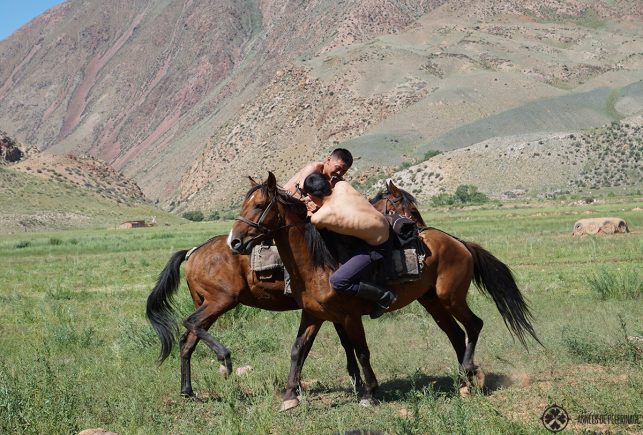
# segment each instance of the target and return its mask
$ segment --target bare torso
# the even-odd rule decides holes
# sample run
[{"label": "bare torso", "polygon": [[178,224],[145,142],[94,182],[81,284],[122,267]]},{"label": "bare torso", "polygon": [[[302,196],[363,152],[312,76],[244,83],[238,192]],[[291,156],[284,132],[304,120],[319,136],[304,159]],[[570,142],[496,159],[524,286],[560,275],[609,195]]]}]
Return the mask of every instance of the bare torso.
[{"label": "bare torso", "polygon": [[368,200],[357,191],[346,181],[338,181],[329,197],[324,198],[324,203],[311,218],[311,222],[319,229],[327,229],[342,234],[356,237],[373,246],[379,245],[387,241],[389,236],[389,226],[384,216],[373,207]]}]

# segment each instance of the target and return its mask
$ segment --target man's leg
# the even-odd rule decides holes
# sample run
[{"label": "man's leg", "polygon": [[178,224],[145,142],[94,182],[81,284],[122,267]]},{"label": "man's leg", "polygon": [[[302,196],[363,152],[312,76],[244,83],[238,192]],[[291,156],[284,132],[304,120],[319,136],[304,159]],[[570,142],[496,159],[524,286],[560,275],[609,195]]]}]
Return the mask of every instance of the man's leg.
[{"label": "man's leg", "polygon": [[382,259],[383,257],[381,253],[368,247],[362,247],[356,251],[355,255],[342,265],[331,275],[330,280],[331,285],[337,292],[359,296],[376,304],[375,308],[371,314],[371,318],[376,318],[382,315],[396,299],[395,295],[387,289],[368,282],[369,274],[373,263]]}]

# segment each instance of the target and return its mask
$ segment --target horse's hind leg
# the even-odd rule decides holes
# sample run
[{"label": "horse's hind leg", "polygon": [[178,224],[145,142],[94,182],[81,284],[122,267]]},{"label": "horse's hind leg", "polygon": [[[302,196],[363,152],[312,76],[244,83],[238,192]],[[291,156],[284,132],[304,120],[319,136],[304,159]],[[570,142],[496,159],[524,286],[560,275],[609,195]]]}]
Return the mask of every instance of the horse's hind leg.
[{"label": "horse's hind leg", "polygon": [[347,370],[353,384],[355,391],[359,391],[364,385],[362,380],[360,371],[357,360],[355,356],[355,349],[344,328],[341,324],[334,323],[334,326],[339,337],[346,354],[347,364]]},{"label": "horse's hind leg", "polygon": [[378,387],[378,382],[370,363],[370,354],[361,317],[347,319],[344,325],[347,334],[350,340],[353,344],[359,361],[362,367],[365,382],[364,387],[364,392],[360,404],[364,406],[370,406],[373,402],[373,397]]},{"label": "horse's hind leg", "polygon": [[475,376],[478,386],[482,387],[484,384],[484,372],[474,362],[474,355],[478,339],[483,326],[483,321],[471,311],[466,302],[466,298],[462,297],[445,305],[446,309],[462,324],[466,331],[467,337],[465,350],[461,366],[470,381]]},{"label": "horse's hind leg", "polygon": [[181,340],[181,366],[182,394],[193,395],[190,377],[190,359],[195,347],[199,340],[203,341],[214,351],[221,366],[220,371],[224,376],[228,376],[232,371],[232,364],[230,352],[226,347],[221,344],[207,331],[217,319],[217,318],[238,304],[233,301],[221,302],[215,303],[205,300],[199,308],[184,321],[184,325],[187,330]]},{"label": "horse's hind leg", "polygon": [[192,331],[186,331],[183,335],[180,340],[181,375],[181,395],[188,397],[195,397],[191,382],[191,356],[199,340],[199,338]]},{"label": "horse's hind leg", "polygon": [[428,294],[418,299],[419,302],[433,318],[442,331],[446,333],[456,353],[459,365],[462,365],[464,360],[466,347],[466,337],[464,332],[455,320],[453,316],[444,308],[439,300],[434,295],[430,296]]},{"label": "horse's hind leg", "polygon": [[[474,376],[479,386],[482,387],[484,383],[484,374],[480,368],[474,364],[474,354],[478,339],[483,326],[483,321],[472,312],[468,306],[466,300],[467,293],[471,283],[473,272],[473,264],[457,264],[457,262],[451,270],[439,276],[436,285],[436,294],[438,299],[446,311],[462,324],[466,332],[466,344],[461,363],[461,367],[470,381]],[[461,391],[461,394],[466,395],[468,391]],[[470,273],[462,273],[467,271],[468,269]]]}]

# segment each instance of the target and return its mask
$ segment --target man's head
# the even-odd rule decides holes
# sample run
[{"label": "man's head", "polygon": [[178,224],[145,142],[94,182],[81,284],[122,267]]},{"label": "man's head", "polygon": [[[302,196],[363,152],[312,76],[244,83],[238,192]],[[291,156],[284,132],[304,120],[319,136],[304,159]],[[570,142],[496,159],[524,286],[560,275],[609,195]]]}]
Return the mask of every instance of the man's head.
[{"label": "man's head", "polygon": [[341,179],[351,166],[353,162],[352,154],[348,150],[341,148],[337,148],[323,161],[323,174],[329,179]]},{"label": "man's head", "polygon": [[304,181],[303,188],[304,192],[310,196],[311,196],[311,199],[320,199],[331,194],[331,190],[332,191],[330,182],[322,173],[314,172],[307,176]]}]

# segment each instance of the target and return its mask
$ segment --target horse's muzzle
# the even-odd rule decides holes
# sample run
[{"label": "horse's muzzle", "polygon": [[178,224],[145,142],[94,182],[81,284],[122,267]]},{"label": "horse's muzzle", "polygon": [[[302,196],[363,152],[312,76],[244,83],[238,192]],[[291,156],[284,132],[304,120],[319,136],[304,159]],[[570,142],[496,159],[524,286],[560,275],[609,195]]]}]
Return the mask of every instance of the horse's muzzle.
[{"label": "horse's muzzle", "polygon": [[238,254],[245,255],[249,254],[249,251],[247,247],[240,239],[236,238],[232,238],[229,243],[229,247],[230,247],[233,253]]}]

